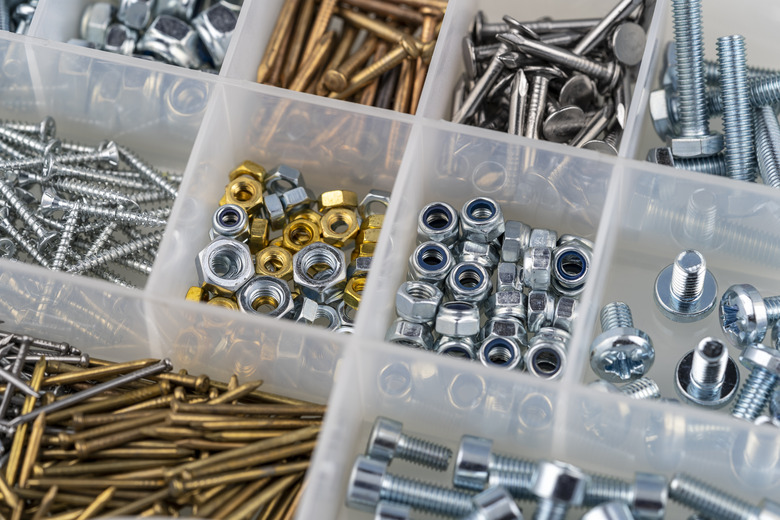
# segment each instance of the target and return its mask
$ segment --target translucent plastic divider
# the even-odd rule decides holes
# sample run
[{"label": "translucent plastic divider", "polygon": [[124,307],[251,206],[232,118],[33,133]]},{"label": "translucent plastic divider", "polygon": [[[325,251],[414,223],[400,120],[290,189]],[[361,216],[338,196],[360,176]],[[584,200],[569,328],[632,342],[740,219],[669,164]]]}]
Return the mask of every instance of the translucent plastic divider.
[{"label": "translucent plastic divider", "polygon": [[245,0],[242,9],[242,18],[234,33],[231,46],[220,73],[220,76],[256,82],[257,71],[285,0]]},{"label": "translucent plastic divider", "polygon": [[[463,38],[468,35],[475,15],[478,11],[484,11],[486,23],[502,22],[503,15],[509,15],[521,21],[531,21],[546,17],[553,20],[604,17],[615,5],[614,0],[601,0],[586,3],[557,0],[518,4],[510,0],[452,0],[449,5],[437,47],[438,51],[434,57],[418,114],[431,119],[450,119],[453,91],[464,68],[461,50]],[[626,129],[620,149],[620,155],[624,156],[634,149],[633,141],[638,138],[630,129],[641,122],[645,105],[641,103],[650,80],[649,71],[653,69],[654,61],[657,55],[657,42],[658,26],[663,19],[662,12],[668,9],[668,0],[660,0],[648,3],[655,9],[651,24],[647,28],[647,46],[638,73],[638,80],[634,88],[635,93],[626,118]]]},{"label": "translucent plastic divider", "polygon": [[326,100],[301,95],[301,100],[269,94],[278,90],[260,86],[243,86],[227,83],[222,85],[213,102],[214,106],[195,148],[188,169],[189,183],[182,187],[179,201],[181,205],[171,217],[172,231],[161,246],[158,258],[159,272],[153,273],[148,287],[153,294],[183,299],[188,287],[197,283],[195,264],[197,254],[209,241],[212,214],[217,208],[230,172],[244,160],[253,160],[269,170],[279,164],[286,164],[301,170],[307,185],[317,196],[324,191],[342,188],[357,191],[360,200],[371,189],[392,190],[411,126],[403,121],[369,115],[359,106],[352,111],[333,109]]},{"label": "translucent plastic divider", "polygon": [[[619,207],[614,216],[617,228],[615,249],[601,259],[610,275],[605,277],[600,306],[612,301],[624,301],[631,309],[635,326],[651,336],[655,350],[654,366],[646,375],[658,382],[664,398],[677,398],[675,387],[675,366],[685,353],[693,349],[702,338],[712,336],[730,344],[721,331],[717,307],[721,296],[731,284],[751,283],[765,296],[780,294],[780,277],[776,261],[780,252],[780,235],[777,231],[780,218],[780,194],[761,186],[691,173],[685,174],[650,164],[627,163]],[[702,253],[718,285],[715,308],[707,318],[691,323],[675,323],[660,313],[654,299],[655,280],[662,269],[671,264],[679,253],[692,248]],[[586,360],[582,365],[581,380],[588,382],[597,379]],[[730,346],[729,353],[741,369],[744,382],[748,374],[737,360],[741,352]],[[601,330],[594,319],[594,337]],[[712,414],[730,412],[730,407]],[[765,343],[771,344],[768,334]]]}]

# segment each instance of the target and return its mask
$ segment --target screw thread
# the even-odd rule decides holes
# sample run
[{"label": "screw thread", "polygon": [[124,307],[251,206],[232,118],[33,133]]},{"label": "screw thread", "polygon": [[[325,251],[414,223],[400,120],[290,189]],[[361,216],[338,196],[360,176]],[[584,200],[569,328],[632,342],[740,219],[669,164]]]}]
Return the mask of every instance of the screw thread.
[{"label": "screw thread", "polygon": [[452,450],[444,446],[408,435],[401,435],[399,442],[396,449],[396,455],[402,459],[417,463],[440,471],[444,471],[448,468],[450,460],[452,456]]},{"label": "screw thread", "polygon": [[0,181],[0,193],[8,202],[17,214],[40,239],[46,236],[46,231],[38,220],[31,211],[27,208],[25,204],[16,194],[13,188],[6,183]]},{"label": "screw thread", "polygon": [[770,398],[769,404],[769,408],[771,416],[776,419],[780,421],[780,385],[777,385],[774,390]]},{"label": "screw thread", "polygon": [[386,475],[382,481],[381,498],[387,500],[437,514],[459,517],[469,514],[473,510],[472,494],[431,484],[424,483],[416,480],[390,475]]},{"label": "screw thread", "polygon": [[46,144],[23,133],[4,127],[0,126],[0,136],[17,144],[23,147],[34,151],[40,154],[44,152]]},{"label": "screw thread", "polygon": [[756,153],[758,161],[759,171],[764,184],[776,188],[780,188],[780,125],[771,106],[764,106],[756,109],[755,120],[755,139]]},{"label": "screw thread", "polygon": [[634,492],[632,484],[615,478],[599,475],[591,475],[591,479],[585,493],[583,505],[590,507],[596,506],[602,503],[615,501],[630,504],[632,503]]},{"label": "screw thread", "polygon": [[118,178],[93,170],[83,168],[69,167],[58,163],[53,169],[52,173],[55,175],[72,177],[86,181],[96,183],[102,183],[118,187],[141,191],[150,189],[146,183],[130,178]]},{"label": "screw thread", "polygon": [[24,169],[35,168],[43,165],[44,159],[42,158],[30,158],[28,159],[19,159],[15,160],[7,161],[0,163],[0,167],[4,170],[20,170]]},{"label": "screw thread", "polygon": [[84,258],[76,264],[69,267],[68,272],[75,273],[79,273],[93,269],[95,267],[103,265],[118,258],[128,256],[135,252],[146,248],[159,241],[162,236],[162,232],[154,232],[141,238],[128,242],[122,244],[118,244],[98,255]]},{"label": "screw thread", "polygon": [[727,176],[727,168],[726,159],[724,154],[716,154],[716,155],[694,158],[674,158],[674,165],[676,168],[719,176]]},{"label": "screw thread", "polygon": [[95,274],[99,277],[105,280],[120,286],[128,288],[136,288],[136,286],[123,278],[121,276],[107,268],[103,267],[96,267],[92,268],[91,272]]},{"label": "screw thread", "polygon": [[57,271],[62,270],[65,262],[66,254],[69,249],[74,236],[79,217],[79,211],[75,209],[67,213],[65,222],[65,226],[60,236],[60,239],[51,264],[51,269]]},{"label": "screw thread", "polygon": [[175,199],[178,193],[175,187],[166,180],[161,173],[157,172],[153,167],[147,164],[139,157],[125,147],[118,146],[120,157],[130,166],[135,169],[150,181],[169,194],[171,198]]},{"label": "screw thread", "polygon": [[110,222],[101,230],[99,234],[90,246],[85,254],[85,256],[89,257],[97,255],[100,250],[105,246],[109,239],[118,226],[118,222]]},{"label": "screw thread", "polygon": [[669,497],[674,500],[707,516],[724,520],[744,520],[748,518],[757,518],[758,509],[743,501],[726,493],[721,490],[704,483],[686,474],[676,474],[670,483],[669,490]]},{"label": "screw thread", "polygon": [[723,104],[723,120],[726,148],[726,161],[730,178],[750,181],[754,180],[756,170],[753,131],[753,114],[748,97],[748,89],[744,37],[736,35],[717,38],[717,50],[720,73],[720,81]]},{"label": "screw thread", "polygon": [[672,270],[671,289],[673,296],[682,302],[689,302],[697,300],[701,295],[705,279],[706,271],[706,261],[702,255],[698,252],[693,250],[688,250],[681,253],[676,257]]},{"label": "screw thread", "polygon": [[728,362],[728,354],[727,350],[723,344],[716,340],[709,339],[702,342],[694,349],[691,372],[691,379],[700,387],[704,389],[720,386],[724,378]]},{"label": "screw thread", "polygon": [[47,268],[50,266],[50,262],[42,255],[38,251],[35,245],[22,235],[7,218],[0,219],[0,226],[7,235],[19,245],[40,265]]},{"label": "screw thread", "polygon": [[6,0],[0,0],[0,31],[10,31],[10,15]]},{"label": "screw thread", "polygon": [[719,211],[714,194],[707,190],[701,189],[694,192],[690,197],[687,204],[683,229],[686,236],[702,243],[709,243],[712,239],[716,231]]},{"label": "screw thread", "polygon": [[126,257],[128,258],[120,258],[116,260],[117,263],[146,275],[150,275],[152,270],[152,264],[144,261],[133,258]]},{"label": "screw thread", "polygon": [[564,520],[565,517],[568,510],[567,504],[562,502],[547,499],[543,499],[538,501],[537,507],[532,520]]},{"label": "screw thread", "polygon": [[757,367],[752,372],[742,388],[732,411],[732,416],[752,422],[761,415],[762,411],[769,401],[771,393],[778,381],[778,376],[761,367]]},{"label": "screw thread", "polygon": [[132,204],[131,199],[120,192],[105,187],[84,182],[71,178],[58,178],[52,184],[57,190],[81,196],[88,199],[108,201],[115,204],[122,205]]},{"label": "screw thread", "polygon": [[167,193],[161,190],[146,190],[148,191],[143,191],[133,194],[128,197],[129,199],[137,204],[143,204],[148,203],[165,201],[169,198]]},{"label": "screw thread", "polygon": [[[751,66],[747,68],[748,80],[758,80],[769,77],[780,75],[780,70],[775,70],[764,68]],[[718,65],[716,61],[705,60],[705,75],[707,83],[717,84],[719,80],[719,76]]]},{"label": "screw thread", "polygon": [[28,158],[27,154],[9,145],[4,142],[0,141],[0,152],[6,156],[15,160],[24,160]]},{"label": "screw thread", "polygon": [[625,302],[610,302],[601,309],[600,316],[601,327],[603,332],[617,328],[622,328],[633,327],[633,319],[630,309]]},{"label": "screw thread", "polygon": [[515,499],[524,500],[532,500],[536,497],[531,490],[536,476],[535,471],[523,472],[515,472],[496,469],[491,469],[490,474],[490,485],[504,487]]},{"label": "screw thread", "polygon": [[620,388],[621,393],[633,399],[644,400],[659,399],[661,396],[660,389],[657,383],[652,379],[645,377],[639,379]]},{"label": "screw thread", "polygon": [[518,474],[534,474],[537,469],[537,464],[528,460],[496,454],[491,454],[490,463],[490,470]]},{"label": "screw thread", "polygon": [[84,212],[96,217],[119,222],[125,224],[140,227],[163,227],[166,223],[165,219],[161,218],[150,212],[134,212],[126,211],[115,208],[107,208],[68,201],[64,201],[60,203],[66,208],[77,208]]},{"label": "screw thread", "polygon": [[709,121],[706,109],[706,103],[704,73],[704,55],[702,25],[701,0],[673,0],[672,4],[675,47],[677,59],[676,66],[678,81],[678,90],[680,97],[680,114],[681,136],[700,136],[709,134]]}]

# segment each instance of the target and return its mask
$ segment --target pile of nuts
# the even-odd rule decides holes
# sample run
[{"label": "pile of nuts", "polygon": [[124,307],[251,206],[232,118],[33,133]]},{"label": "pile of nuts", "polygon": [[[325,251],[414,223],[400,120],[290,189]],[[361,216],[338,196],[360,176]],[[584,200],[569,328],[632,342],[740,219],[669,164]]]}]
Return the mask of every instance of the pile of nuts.
[{"label": "pile of nuts", "polygon": [[[214,214],[209,235],[212,240],[199,254],[196,261],[199,285],[189,288],[186,299],[218,306],[311,324],[321,325],[338,332],[351,333],[355,317],[384,219],[383,213],[389,203],[390,193],[372,189],[358,204],[358,194],[348,190],[325,191],[318,197],[306,187],[301,171],[282,164],[267,172],[263,167],[247,160],[232,172],[219,206]],[[351,262],[347,265],[345,252],[351,248]]]},{"label": "pile of nuts", "polygon": [[[448,0],[401,0],[397,2],[382,2],[371,0],[345,0],[340,7],[337,0],[311,0],[285,0],[257,73],[257,82],[333,98],[351,100],[363,104],[412,114],[416,112],[445,9]],[[342,25],[340,30],[330,28],[338,25],[337,21]]]},{"label": "pile of nuts", "polygon": [[616,155],[631,99],[631,87],[645,48],[645,27],[653,13],[652,3],[641,0],[621,0],[604,18],[598,19],[522,22],[510,16],[503,17],[504,23],[487,23],[482,12],[477,13],[469,34],[463,40],[464,72],[455,89],[451,119],[455,122],[556,142]]},{"label": "pile of nuts", "polygon": [[199,10],[200,1],[195,0],[120,0],[118,10],[111,2],[94,2],[86,7],[82,16],[79,39],[68,42],[125,55],[150,56],[163,62],[189,68],[217,73],[223,61],[239,16],[242,1],[218,0],[208,7],[209,2],[202,2],[204,7]]},{"label": "pile of nuts", "polygon": [[478,197],[465,203],[459,213],[446,202],[433,202],[424,207],[418,217],[418,245],[409,259],[408,281],[399,287],[396,297],[397,317],[386,334],[386,340],[447,355],[480,360],[484,365],[512,369],[525,369],[537,377],[555,379],[562,377],[567,357],[567,349],[579,295],[583,292],[590,268],[593,245],[589,240],[572,235],[560,235],[549,229],[532,229],[521,221],[504,220],[500,206],[493,199]]},{"label": "pile of nuts", "polygon": [[656,520],[664,518],[669,498],[709,518],[722,518],[726,506],[738,518],[775,518],[780,510],[780,504],[766,499],[759,505],[755,506],[684,473],[676,473],[669,482],[663,474],[637,472],[632,482],[609,476],[588,473],[573,465],[558,461],[534,461],[493,452],[493,440],[469,435],[462,436],[453,470],[453,489],[387,472],[392,460],[400,459],[438,471],[447,471],[453,452],[448,447],[404,434],[401,422],[378,416],[370,433],[365,456],[358,456],[349,479],[346,502],[348,506],[373,513],[376,520],[412,520],[412,510],[446,517],[468,520],[487,519],[522,520],[524,516],[517,502],[535,502],[535,519],[564,519],[571,508],[589,508],[582,520]]},{"label": "pile of nuts", "polygon": [[326,407],[257,390],[263,381],[240,382],[235,374],[228,383],[211,380],[208,375],[191,376],[184,370],[172,374],[170,360],[143,359],[119,363],[92,358],[66,343],[3,332],[1,344],[4,383],[0,410],[3,450],[0,513],[4,518],[82,518],[135,515],[177,516],[185,509],[202,518],[248,519],[260,511],[276,515],[263,518],[291,518],[302,493],[302,481],[322,423]]},{"label": "pile of nuts", "polygon": [[[745,40],[742,35],[724,36],[717,39],[718,62],[704,60],[701,0],[672,0],[675,40],[667,46],[661,80],[662,88],[650,93],[649,110],[655,130],[660,138],[668,143],[667,147],[650,149],[646,160],[659,164],[746,181],[755,181],[758,173],[764,184],[780,189],[780,128],[774,108],[780,99],[780,84],[777,78],[778,71],[747,66]],[[724,135],[710,131],[710,119],[722,115]]]},{"label": "pile of nuts", "polygon": [[[672,264],[662,270],[655,282],[654,299],[661,313],[675,323],[691,323],[705,319],[717,306],[722,332],[732,345],[740,350],[739,360],[750,373],[748,380],[740,386],[740,372],[724,341],[709,336],[701,340],[694,349],[684,354],[675,367],[675,390],[680,399],[687,404],[713,409],[723,408],[735,401],[730,413],[735,417],[759,424],[771,424],[780,428],[780,300],[779,296],[764,298],[753,285],[739,284],[729,287],[718,302],[717,283],[702,254],[694,250],[687,250],[680,253]],[[639,399],[659,399],[661,395],[657,385],[645,377],[654,364],[655,353],[650,336],[634,325],[630,309],[624,302],[612,302],[603,307],[600,314],[602,333],[593,340],[590,349],[590,365],[601,380],[591,384],[605,391],[629,393],[613,384],[640,380],[654,391],[630,396]],[[771,326],[774,346],[768,347],[761,345]],[[762,416],[768,405],[770,416]]]},{"label": "pile of nuts", "polygon": [[0,5],[0,31],[10,31],[19,34],[26,34],[30,26],[34,14],[40,0],[4,0]]},{"label": "pile of nuts", "polygon": [[177,193],[180,176],[158,171],[132,151],[111,141],[103,141],[95,147],[56,139],[55,121],[48,116],[41,123],[33,124],[6,121],[0,124],[0,247],[1,257],[31,262],[53,270],[98,277],[126,287],[134,286],[126,277],[149,276],[157,248]]}]

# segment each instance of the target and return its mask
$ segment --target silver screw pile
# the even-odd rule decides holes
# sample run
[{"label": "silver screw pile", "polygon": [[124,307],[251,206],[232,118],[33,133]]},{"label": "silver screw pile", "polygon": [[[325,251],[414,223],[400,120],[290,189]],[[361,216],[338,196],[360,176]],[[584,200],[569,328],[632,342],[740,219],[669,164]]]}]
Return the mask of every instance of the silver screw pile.
[{"label": "silver screw pile", "polygon": [[70,143],[66,145],[54,138],[54,121],[47,117],[42,124],[0,122],[0,216],[0,237],[10,239],[16,245],[14,253],[6,256],[21,261],[37,264],[53,270],[84,274],[108,280],[123,286],[134,286],[132,280],[148,275],[171,208],[176,196],[179,178],[170,177],[151,166],[135,153],[110,141],[94,146]]}]

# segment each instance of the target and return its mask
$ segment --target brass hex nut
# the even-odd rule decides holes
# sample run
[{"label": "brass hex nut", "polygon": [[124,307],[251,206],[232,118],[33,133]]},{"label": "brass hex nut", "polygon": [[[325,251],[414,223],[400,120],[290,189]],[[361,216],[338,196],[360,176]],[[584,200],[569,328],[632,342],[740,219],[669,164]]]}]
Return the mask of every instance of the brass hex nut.
[{"label": "brass hex nut", "polygon": [[304,219],[309,221],[315,224],[319,228],[321,224],[322,214],[315,210],[311,209],[306,209],[299,212],[292,216],[291,220],[295,220]]},{"label": "brass hex nut", "polygon": [[270,240],[268,245],[271,246],[279,247],[283,247],[283,236],[279,236]]},{"label": "brass hex nut", "polygon": [[360,231],[357,236],[356,241],[357,244],[367,244],[365,243],[377,244],[381,233],[381,229],[366,229]]},{"label": "brass hex nut", "polygon": [[364,217],[361,223],[361,230],[370,229],[379,229],[383,227],[384,215],[382,214],[375,214]]},{"label": "brass hex nut", "polygon": [[201,287],[197,286],[193,286],[188,289],[185,299],[189,301],[202,302],[207,302],[209,297],[208,292]]},{"label": "brass hex nut", "polygon": [[357,258],[362,257],[373,257],[377,244],[373,243],[364,243],[356,246],[352,253],[351,257],[351,261],[353,261]]},{"label": "brass hex nut", "polygon": [[255,217],[252,222],[250,229],[249,247],[252,254],[256,254],[261,250],[268,246],[270,224],[268,220],[263,218]]},{"label": "brass hex nut", "polygon": [[271,245],[260,251],[256,256],[256,265],[255,270],[258,275],[270,276],[287,280],[291,280],[293,276],[293,269],[292,254],[285,248]]},{"label": "brass hex nut", "polygon": [[327,211],[323,216],[321,221],[322,235],[323,241],[329,244],[339,247],[343,247],[356,237],[359,227],[358,219],[355,210],[344,208],[334,208]]},{"label": "brass hex nut", "polygon": [[254,216],[259,214],[263,207],[263,185],[251,176],[244,175],[236,178],[227,185],[225,193],[225,200],[227,204],[234,204],[243,208],[249,216]]},{"label": "brass hex nut", "polygon": [[355,192],[347,190],[330,190],[322,193],[318,199],[318,206],[321,212],[325,212],[333,208],[343,208],[356,209],[358,204],[358,198]]},{"label": "brass hex nut", "polygon": [[229,180],[232,181],[241,176],[246,175],[250,176],[262,184],[265,180],[266,170],[259,164],[247,160],[243,162],[229,174]]},{"label": "brass hex nut", "polygon": [[344,302],[352,308],[356,310],[359,306],[362,298],[362,293],[365,287],[367,279],[365,276],[356,276],[348,280],[345,287],[343,298]]},{"label": "brass hex nut", "polygon": [[285,226],[283,233],[283,247],[294,253],[299,251],[304,247],[312,243],[320,241],[320,227],[306,219],[299,219],[291,222]]},{"label": "brass hex nut", "polygon": [[236,301],[230,298],[218,296],[208,301],[208,305],[213,305],[219,307],[226,308],[234,310],[239,310],[239,307]]}]

